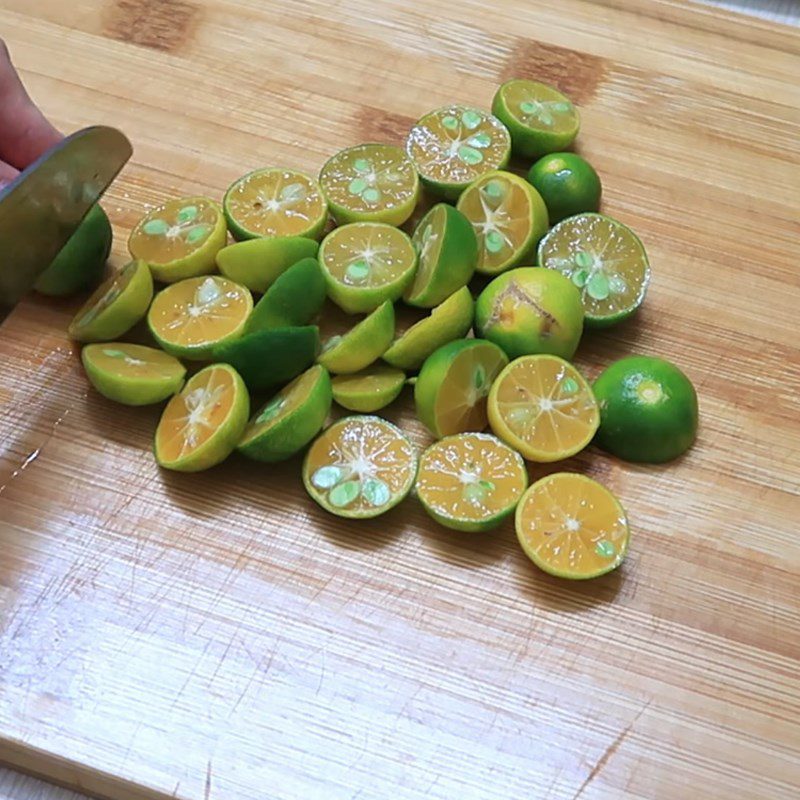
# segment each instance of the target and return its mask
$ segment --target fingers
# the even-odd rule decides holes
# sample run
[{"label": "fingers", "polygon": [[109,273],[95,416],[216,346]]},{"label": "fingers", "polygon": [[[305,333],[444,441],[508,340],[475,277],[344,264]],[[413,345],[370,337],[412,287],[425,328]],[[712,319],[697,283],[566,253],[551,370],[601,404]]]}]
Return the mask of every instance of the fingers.
[{"label": "fingers", "polygon": [[[19,170],[24,168],[50,147],[60,141],[62,136],[46,119],[30,99],[11,63],[7,48],[4,42],[0,39],[0,160]],[[0,166],[0,179],[2,179],[3,166]]]}]

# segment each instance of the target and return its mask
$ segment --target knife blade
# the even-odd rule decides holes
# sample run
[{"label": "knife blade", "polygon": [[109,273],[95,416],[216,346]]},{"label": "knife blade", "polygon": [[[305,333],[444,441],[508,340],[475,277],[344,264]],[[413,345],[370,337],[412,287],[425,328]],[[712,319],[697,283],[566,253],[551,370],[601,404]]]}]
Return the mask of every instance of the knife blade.
[{"label": "knife blade", "polygon": [[102,195],[132,155],[132,148],[128,139],[118,129],[102,126],[93,126],[74,133],[49,150],[0,191],[0,323],[32,287],[37,278],[50,264],[78,227],[86,214]]}]

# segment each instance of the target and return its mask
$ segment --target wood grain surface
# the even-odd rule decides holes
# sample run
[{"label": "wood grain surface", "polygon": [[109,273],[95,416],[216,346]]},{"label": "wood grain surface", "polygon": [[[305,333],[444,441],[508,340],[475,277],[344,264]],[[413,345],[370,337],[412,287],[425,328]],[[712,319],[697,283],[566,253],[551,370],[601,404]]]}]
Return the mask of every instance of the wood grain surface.
[{"label": "wood grain surface", "polygon": [[[499,80],[512,75],[539,77],[568,91],[581,106],[583,126],[578,149],[596,165],[604,181],[604,210],[634,227],[650,252],[655,277],[642,314],[615,330],[586,336],[577,360],[590,376],[629,352],[662,354],[682,366],[699,388],[702,428],[691,453],[665,467],[631,466],[590,450],[567,464],[602,480],[621,496],[634,526],[630,557],[621,571],[584,585],[564,583],[538,572],[518,550],[511,524],[490,535],[454,534],[432,524],[412,500],[375,522],[353,524],[322,514],[303,494],[296,460],[271,468],[236,459],[197,477],[159,473],[148,450],[159,409],[122,409],[89,390],[64,329],[75,304],[31,298],[4,324],[0,342],[0,760],[74,788],[120,800],[176,797],[197,800],[564,798],[789,799],[800,795],[800,522],[800,355],[797,317],[800,184],[800,38],[797,31],[679,2],[509,0],[493,5],[470,2],[187,0],[2,0],[0,27],[35,97],[64,131],[99,121],[122,127],[135,143],[135,158],[104,201],[117,232],[113,263],[123,263],[127,231],[148,206],[183,192],[215,195],[246,170],[275,163],[315,171],[336,148],[366,140],[400,141],[411,122],[428,109],[452,100],[487,105]],[[422,447],[427,441],[405,398],[389,410]]]}]

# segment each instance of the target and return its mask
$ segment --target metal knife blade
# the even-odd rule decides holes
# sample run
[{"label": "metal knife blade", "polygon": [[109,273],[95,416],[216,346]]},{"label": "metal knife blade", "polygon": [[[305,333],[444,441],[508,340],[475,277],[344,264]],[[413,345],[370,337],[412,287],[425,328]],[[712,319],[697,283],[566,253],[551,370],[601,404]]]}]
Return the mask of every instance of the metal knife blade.
[{"label": "metal knife blade", "polygon": [[30,290],[38,277],[49,265],[78,227],[89,209],[96,203],[131,156],[132,148],[127,138],[117,129],[96,125],[74,133],[49,150],[0,191],[0,322],[4,319],[26,292]]}]

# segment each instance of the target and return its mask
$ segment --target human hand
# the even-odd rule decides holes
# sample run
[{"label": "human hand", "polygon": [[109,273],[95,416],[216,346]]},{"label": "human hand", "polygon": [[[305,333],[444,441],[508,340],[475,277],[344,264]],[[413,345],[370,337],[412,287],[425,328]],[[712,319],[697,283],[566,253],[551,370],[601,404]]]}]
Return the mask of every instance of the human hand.
[{"label": "human hand", "polygon": [[31,100],[11,62],[7,47],[0,38],[0,187],[11,180],[23,169],[50,147],[60,141],[62,136],[47,120]]}]

